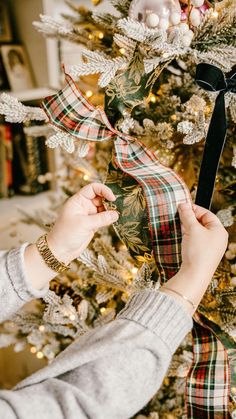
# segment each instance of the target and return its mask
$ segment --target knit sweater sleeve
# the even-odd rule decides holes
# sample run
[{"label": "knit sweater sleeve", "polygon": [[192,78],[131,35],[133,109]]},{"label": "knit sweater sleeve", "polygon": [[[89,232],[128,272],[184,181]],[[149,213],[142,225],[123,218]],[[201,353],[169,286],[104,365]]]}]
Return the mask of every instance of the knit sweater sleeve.
[{"label": "knit sweater sleeve", "polygon": [[39,371],[19,384],[14,391],[0,391],[0,406],[1,416],[8,419],[82,419],[88,418],[95,419],[128,419],[140,410],[154,395],[160,386],[165,375],[173,354],[185,336],[192,326],[192,320],[180,303],[170,296],[160,292],[147,289],[134,295],[123,310],[113,322],[93,330],[76,341],[63,352],[47,367]]},{"label": "knit sweater sleeve", "polygon": [[45,288],[39,291],[33,288],[30,283],[25,272],[24,263],[24,251],[28,244],[27,242],[18,248],[7,251],[0,251],[0,322],[10,318],[10,316],[22,307],[27,302],[35,298],[41,298],[47,293],[48,287]]}]

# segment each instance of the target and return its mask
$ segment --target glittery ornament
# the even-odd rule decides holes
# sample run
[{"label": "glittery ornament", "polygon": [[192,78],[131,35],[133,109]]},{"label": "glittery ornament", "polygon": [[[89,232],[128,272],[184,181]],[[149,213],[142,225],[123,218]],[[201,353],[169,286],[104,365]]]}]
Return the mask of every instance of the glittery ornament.
[{"label": "glittery ornament", "polygon": [[230,208],[226,208],[228,209],[223,209],[217,212],[217,216],[220,220],[222,223],[224,227],[230,227],[234,222],[234,218],[232,214],[232,209]]}]

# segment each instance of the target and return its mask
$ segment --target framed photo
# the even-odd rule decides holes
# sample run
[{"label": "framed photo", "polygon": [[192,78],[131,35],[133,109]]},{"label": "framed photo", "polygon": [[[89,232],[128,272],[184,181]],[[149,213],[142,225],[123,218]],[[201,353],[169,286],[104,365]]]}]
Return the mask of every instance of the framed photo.
[{"label": "framed photo", "polygon": [[6,4],[6,1],[2,0],[0,0],[0,42],[11,42],[12,40],[12,34],[11,30],[10,21],[9,17],[8,8]]},{"label": "framed photo", "polygon": [[22,45],[3,45],[1,48],[2,57],[4,65],[7,75],[11,90],[14,92],[26,90],[31,89],[35,86],[32,74],[26,53]]}]

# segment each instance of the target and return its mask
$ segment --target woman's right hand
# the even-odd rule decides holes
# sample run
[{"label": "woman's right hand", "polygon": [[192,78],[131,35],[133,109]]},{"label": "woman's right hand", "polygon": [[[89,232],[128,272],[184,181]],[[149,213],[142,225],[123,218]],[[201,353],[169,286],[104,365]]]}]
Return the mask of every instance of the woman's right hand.
[{"label": "woman's right hand", "polygon": [[210,280],[221,260],[226,250],[228,241],[228,234],[223,226],[217,216],[208,210],[198,205],[180,204],[178,208],[180,218],[183,237],[182,240],[182,264],[181,269],[189,271],[198,271],[198,272],[208,276]]},{"label": "woman's right hand", "polygon": [[184,204],[180,204],[178,208],[179,212],[183,237],[182,240],[182,264],[178,273],[159,289],[163,292],[169,294],[180,302],[186,309],[192,315],[200,302],[211,280],[214,273],[222,258],[227,247],[228,234],[219,220],[216,215],[202,207],[196,205]]}]

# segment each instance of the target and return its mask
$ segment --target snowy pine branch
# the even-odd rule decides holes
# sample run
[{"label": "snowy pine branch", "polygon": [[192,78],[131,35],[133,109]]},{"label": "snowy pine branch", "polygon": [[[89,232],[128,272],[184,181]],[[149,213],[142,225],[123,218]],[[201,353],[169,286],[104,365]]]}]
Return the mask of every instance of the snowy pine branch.
[{"label": "snowy pine branch", "polygon": [[219,46],[219,44],[236,46],[236,12],[235,1],[233,0],[232,1],[231,7],[224,8],[223,10],[219,11],[218,15],[216,16],[213,9],[209,9],[205,14],[204,18],[199,26],[195,31],[195,35],[193,40],[192,47],[201,51],[206,51],[216,45]]},{"label": "snowy pine branch", "polygon": [[66,22],[63,20],[59,18],[55,18],[46,15],[40,14],[40,18],[41,20],[40,22],[36,21],[33,22],[33,24],[37,29],[40,32],[47,35],[73,35],[73,30],[74,28],[72,23]]},{"label": "snowy pine branch", "polygon": [[128,57],[132,57],[133,54],[136,47],[137,43],[126,36],[119,34],[115,34],[113,38],[114,43],[120,48],[122,48],[124,49],[124,53],[123,54]]},{"label": "snowy pine branch", "polygon": [[105,54],[95,51],[95,52],[87,50],[83,52],[83,56],[88,60],[89,63],[72,66],[69,69],[69,73],[74,79],[82,75],[96,74],[101,73],[98,83],[101,87],[105,87],[111,80],[115,75],[118,70],[124,68],[126,64],[127,60],[125,57],[119,57],[112,59],[106,58]]},{"label": "snowy pine branch", "polygon": [[32,120],[45,121],[48,119],[45,113],[41,108],[37,107],[32,107],[23,105],[18,99],[10,95],[3,93],[0,97],[0,114],[5,116],[5,119],[7,122],[18,123],[26,122]]},{"label": "snowy pine branch", "polygon": [[197,63],[202,62],[213,64],[221,68],[221,70],[225,72],[229,72],[236,63],[236,47],[231,46],[227,45],[222,45],[218,46],[214,46],[210,49],[207,51],[202,52],[195,50],[194,49],[193,55],[195,58]]},{"label": "snowy pine branch", "polygon": [[111,0],[111,3],[114,7],[121,15],[126,16],[128,15],[129,10],[131,2],[131,0]]},{"label": "snowy pine branch", "polygon": [[87,37],[87,32],[80,28],[79,33],[76,29],[76,25],[74,25],[70,22],[65,22],[64,20],[57,18],[53,18],[49,16],[45,15],[40,15],[41,22],[34,21],[33,24],[37,30],[45,35],[45,36],[55,38],[62,38],[72,42],[85,44]]},{"label": "snowy pine branch", "polygon": [[109,13],[101,13],[95,12],[92,14],[92,18],[95,24],[97,24],[102,28],[108,31],[109,32],[115,28],[117,23],[118,18],[115,16]]},{"label": "snowy pine branch", "polygon": [[138,22],[128,17],[129,18],[122,19],[118,21],[117,25],[120,30],[122,30],[125,35],[134,40],[137,41],[149,44],[151,44],[157,40],[162,40],[162,42],[165,38],[166,32],[159,29],[151,29],[149,28],[143,23]]},{"label": "snowy pine branch", "polygon": [[74,152],[75,148],[74,139],[71,135],[65,132],[64,131],[54,127],[54,129],[56,132],[56,133],[49,137],[46,141],[46,145],[50,148],[56,148],[59,146],[69,153],[70,153]]}]

